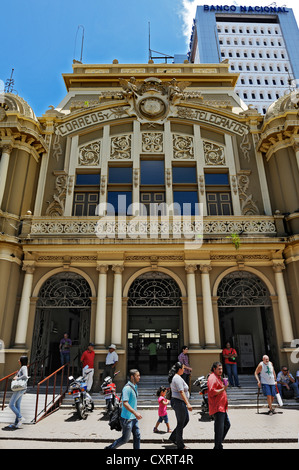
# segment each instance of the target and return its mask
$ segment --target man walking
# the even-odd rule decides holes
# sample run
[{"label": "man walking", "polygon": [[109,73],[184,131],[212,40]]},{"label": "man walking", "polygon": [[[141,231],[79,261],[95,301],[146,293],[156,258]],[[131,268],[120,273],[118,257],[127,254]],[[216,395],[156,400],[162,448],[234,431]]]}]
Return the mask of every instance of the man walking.
[{"label": "man walking", "polygon": [[127,443],[130,438],[132,432],[133,434],[133,449],[140,449],[140,437],[139,420],[143,417],[137,410],[137,400],[138,394],[137,389],[137,385],[140,379],[140,372],[136,369],[131,369],[129,372],[129,380],[122,390],[122,409],[121,414],[122,432],[122,436],[111,444],[112,445],[106,447],[106,449],[115,449]]},{"label": "man walking", "polygon": [[83,375],[86,379],[87,387],[87,393],[91,390],[93,382],[94,370],[94,357],[95,359],[94,345],[93,343],[89,343],[87,350],[83,352],[82,356],[81,357],[81,361],[83,369]]},{"label": "man walking", "polygon": [[221,362],[215,362],[212,366],[211,373],[208,379],[208,392],[209,412],[214,418],[214,449],[224,449],[222,444],[230,427],[230,422],[227,413],[228,403],[226,391],[228,384],[223,381],[221,377],[223,372],[223,368]]},{"label": "man walking", "polygon": [[274,414],[276,413],[273,407],[273,402],[276,395],[276,386],[277,384],[275,371],[273,365],[270,361],[268,356],[264,355],[261,361],[257,367],[254,375],[258,383],[258,387],[260,388],[262,387],[263,394],[267,397],[267,401],[269,409],[268,414]]}]

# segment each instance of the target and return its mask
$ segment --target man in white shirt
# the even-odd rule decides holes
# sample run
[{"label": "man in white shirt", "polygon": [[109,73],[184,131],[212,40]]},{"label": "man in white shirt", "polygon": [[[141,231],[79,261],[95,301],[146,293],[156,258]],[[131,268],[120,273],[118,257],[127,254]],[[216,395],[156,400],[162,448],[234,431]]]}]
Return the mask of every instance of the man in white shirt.
[{"label": "man in white shirt", "polygon": [[116,366],[118,362],[118,356],[115,350],[116,350],[116,346],[115,344],[111,344],[108,349],[109,349],[109,351],[106,357],[105,366],[103,373],[103,380],[107,377],[109,376],[113,378],[116,368]]}]

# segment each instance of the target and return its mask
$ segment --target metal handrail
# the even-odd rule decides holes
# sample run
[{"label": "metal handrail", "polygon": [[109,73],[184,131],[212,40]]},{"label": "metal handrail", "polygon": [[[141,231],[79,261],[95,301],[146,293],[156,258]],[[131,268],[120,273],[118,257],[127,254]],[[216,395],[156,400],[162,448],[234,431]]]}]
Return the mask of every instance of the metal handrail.
[{"label": "metal handrail", "polygon": [[3,410],[5,406],[5,401],[7,392],[8,384],[8,380],[13,376],[15,376],[18,371],[19,370],[17,370],[12,373],[4,377],[5,378],[0,379],[0,385],[1,383],[1,382],[5,381],[4,395],[3,396],[2,405],[1,409]]},{"label": "metal handrail", "polygon": [[[0,389],[1,387],[1,383],[5,381],[4,392],[2,402],[1,410],[3,410],[5,406],[6,394],[7,396],[8,383],[9,379],[17,374],[18,370],[16,370],[10,374],[0,379]],[[28,365],[28,370],[34,366],[33,378],[33,382],[32,387],[35,387],[35,382],[37,373],[37,369],[38,365],[41,361],[42,365],[43,371],[44,374],[44,363],[47,358],[48,357],[42,357],[42,358],[33,362]]]},{"label": "metal handrail", "polygon": [[[68,382],[70,363],[67,363],[48,376],[38,383],[37,387],[36,402],[34,422],[36,423],[41,420],[48,411],[55,406],[57,402],[61,402],[68,388]],[[46,388],[45,401],[43,409],[38,414],[38,407],[40,391],[40,386],[46,382]],[[47,403],[49,388],[49,381],[53,376],[54,378],[53,392],[52,399],[48,405]],[[57,374],[61,371],[60,391],[57,398],[55,399],[56,386]],[[63,392],[63,383],[64,373],[66,367],[68,368],[67,383],[66,388]],[[38,416],[42,411],[44,414],[38,418]]]}]

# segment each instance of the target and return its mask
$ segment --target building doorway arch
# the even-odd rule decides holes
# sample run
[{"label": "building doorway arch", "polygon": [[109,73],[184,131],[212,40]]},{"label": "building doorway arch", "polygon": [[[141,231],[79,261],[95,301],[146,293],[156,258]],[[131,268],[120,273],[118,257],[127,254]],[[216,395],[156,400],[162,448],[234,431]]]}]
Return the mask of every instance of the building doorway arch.
[{"label": "building doorway arch", "polygon": [[268,287],[262,279],[254,273],[246,270],[238,271],[234,270],[225,275],[218,284],[217,290],[218,302],[218,308],[221,342],[223,348],[228,340],[233,347],[237,349],[239,357],[238,362],[238,372],[251,373],[264,354],[267,354],[276,367],[278,366],[278,355],[276,335],[272,305],[272,301]]},{"label": "building doorway arch", "polygon": [[181,290],[176,281],[169,275],[160,271],[148,271],[141,274],[133,281],[128,290],[128,369],[137,367],[143,375],[166,375],[172,363],[176,362],[183,337],[182,330],[182,311]]},{"label": "building doorway arch", "polygon": [[83,351],[88,345],[90,334],[91,296],[92,296],[91,287],[85,278],[76,272],[67,272],[61,271],[54,274],[44,281],[39,290],[36,308],[35,322],[32,345],[32,359],[37,360],[43,357],[47,357],[46,364],[48,374],[60,367],[59,343],[65,333],[67,333],[72,341],[71,356],[71,362],[75,360],[78,364]]}]

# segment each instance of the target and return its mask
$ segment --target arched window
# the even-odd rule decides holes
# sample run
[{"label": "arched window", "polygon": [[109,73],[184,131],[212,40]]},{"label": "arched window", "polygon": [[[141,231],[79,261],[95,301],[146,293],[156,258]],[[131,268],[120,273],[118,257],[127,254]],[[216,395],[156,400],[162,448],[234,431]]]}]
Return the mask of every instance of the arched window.
[{"label": "arched window", "polygon": [[217,294],[219,296],[218,303],[219,307],[242,306],[270,306],[272,305],[268,290],[263,281],[253,274],[245,271],[236,271],[229,274],[223,278],[219,285]]}]

